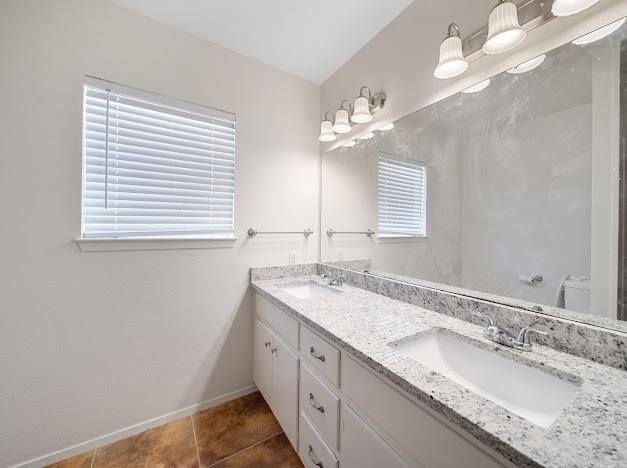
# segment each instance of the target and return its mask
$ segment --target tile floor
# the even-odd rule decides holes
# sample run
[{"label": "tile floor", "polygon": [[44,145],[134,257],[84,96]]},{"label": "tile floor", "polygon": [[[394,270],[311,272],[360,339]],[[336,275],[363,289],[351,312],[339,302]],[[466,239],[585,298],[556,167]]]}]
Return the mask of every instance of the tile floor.
[{"label": "tile floor", "polygon": [[259,392],[246,396],[127,438],[75,456],[48,466],[56,468],[147,467],[200,467],[229,468],[237,467],[274,468],[290,468],[303,466],[277,421]]}]

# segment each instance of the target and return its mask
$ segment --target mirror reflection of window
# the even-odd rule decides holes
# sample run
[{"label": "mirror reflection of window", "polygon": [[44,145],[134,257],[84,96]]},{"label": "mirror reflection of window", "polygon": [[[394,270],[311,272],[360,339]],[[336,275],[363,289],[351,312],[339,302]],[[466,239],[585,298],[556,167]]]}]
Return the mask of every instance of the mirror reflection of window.
[{"label": "mirror reflection of window", "polygon": [[378,157],[378,225],[379,237],[426,237],[426,203],[427,193],[426,188],[427,178],[426,167],[422,162],[411,160],[402,160],[397,157],[381,152]]}]

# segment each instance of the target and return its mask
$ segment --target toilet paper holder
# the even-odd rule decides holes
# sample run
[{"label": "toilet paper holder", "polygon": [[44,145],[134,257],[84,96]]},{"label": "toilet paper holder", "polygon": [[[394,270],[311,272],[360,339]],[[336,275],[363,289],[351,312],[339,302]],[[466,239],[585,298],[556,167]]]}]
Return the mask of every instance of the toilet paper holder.
[{"label": "toilet paper holder", "polygon": [[536,275],[521,275],[519,278],[520,281],[525,283],[527,284],[534,285],[543,281],[543,276],[538,274],[534,274]]}]

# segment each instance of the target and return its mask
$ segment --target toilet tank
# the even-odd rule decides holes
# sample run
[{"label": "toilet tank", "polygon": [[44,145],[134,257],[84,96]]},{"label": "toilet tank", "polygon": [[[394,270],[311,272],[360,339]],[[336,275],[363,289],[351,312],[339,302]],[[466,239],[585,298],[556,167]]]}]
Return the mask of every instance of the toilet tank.
[{"label": "toilet tank", "polygon": [[581,277],[583,278],[572,278],[564,281],[564,291],[565,307],[566,309],[586,313],[590,313],[590,280],[587,278]]}]

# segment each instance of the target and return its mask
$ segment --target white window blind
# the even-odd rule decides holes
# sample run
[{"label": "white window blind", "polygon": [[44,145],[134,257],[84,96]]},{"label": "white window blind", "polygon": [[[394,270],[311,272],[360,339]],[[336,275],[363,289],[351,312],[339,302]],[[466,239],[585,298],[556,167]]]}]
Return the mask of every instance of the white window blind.
[{"label": "white window blind", "polygon": [[88,79],[84,86],[82,238],[179,237],[224,237],[232,234],[234,229],[235,160],[235,115],[187,103],[98,80]]},{"label": "white window blind", "polygon": [[378,159],[378,231],[380,236],[392,236],[401,237],[406,236],[419,237],[426,236],[426,168],[424,164],[417,161],[402,159],[380,152]]}]

